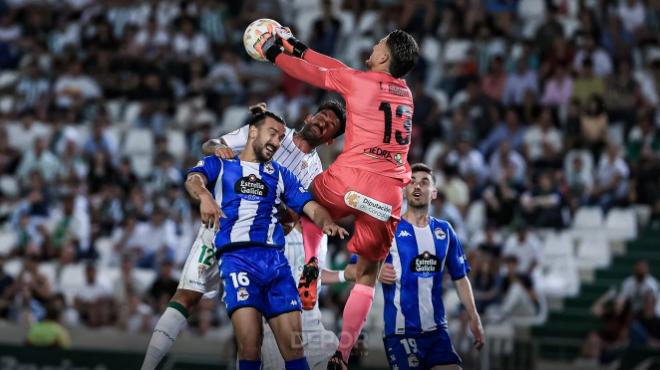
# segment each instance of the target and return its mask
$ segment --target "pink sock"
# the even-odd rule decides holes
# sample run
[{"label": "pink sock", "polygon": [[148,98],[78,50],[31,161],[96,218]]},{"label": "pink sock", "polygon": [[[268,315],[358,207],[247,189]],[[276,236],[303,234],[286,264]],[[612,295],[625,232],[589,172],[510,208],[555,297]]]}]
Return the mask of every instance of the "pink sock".
[{"label": "pink sock", "polygon": [[302,216],[300,219],[302,229],[303,239],[303,243],[305,254],[305,262],[309,262],[312,257],[318,257],[321,241],[323,235],[323,231],[312,221],[306,216]]},{"label": "pink sock", "polygon": [[355,344],[366,321],[366,319],[373,303],[375,288],[361,284],[356,284],[351,291],[345,306],[343,314],[343,321],[342,332],[340,338],[339,349],[344,360],[348,362],[351,350]]}]

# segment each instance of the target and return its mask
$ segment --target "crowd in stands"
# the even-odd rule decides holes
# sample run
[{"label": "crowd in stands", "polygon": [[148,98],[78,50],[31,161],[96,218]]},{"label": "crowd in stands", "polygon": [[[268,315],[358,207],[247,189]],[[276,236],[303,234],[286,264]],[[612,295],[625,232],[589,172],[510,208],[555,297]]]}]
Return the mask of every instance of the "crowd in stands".
[{"label": "crowd in stands", "polygon": [[[415,101],[410,163],[421,161],[434,166],[440,192],[433,204],[433,215],[451,221],[470,256],[474,288],[480,312],[495,321],[538,313],[539,293],[535,288],[542,253],[539,230],[566,228],[579,207],[594,206],[603,210],[640,204],[651,207],[651,222],[660,222],[660,49],[660,0],[409,0],[233,1],[211,0],[0,0],[0,248],[0,318],[32,323],[51,316],[56,308],[65,326],[118,326],[130,332],[149,333],[177,285],[178,274],[199,224],[198,211],[182,187],[186,169],[202,157],[201,143],[242,125],[248,106],[261,101],[286,118],[289,127],[300,127],[305,116],[330,95],[285,76],[267,63],[252,61],[242,49],[242,31],[255,18],[273,18],[288,26],[310,47],[360,69],[375,42],[396,27],[412,33],[420,44],[422,58],[408,79]],[[192,334],[205,336],[221,331],[229,321],[216,300],[203,303],[193,317]],[[326,288],[321,298],[325,324],[336,330],[347,290],[341,286]],[[342,241],[330,241],[329,268],[342,268],[348,260]],[[70,265],[80,265],[82,289],[72,291],[63,273]],[[341,140],[319,150],[326,167],[341,150]],[[11,261],[21,261],[19,271],[9,272]],[[38,266],[49,263],[51,275],[45,276]],[[150,279],[135,278],[146,271],[153,271]]]}]

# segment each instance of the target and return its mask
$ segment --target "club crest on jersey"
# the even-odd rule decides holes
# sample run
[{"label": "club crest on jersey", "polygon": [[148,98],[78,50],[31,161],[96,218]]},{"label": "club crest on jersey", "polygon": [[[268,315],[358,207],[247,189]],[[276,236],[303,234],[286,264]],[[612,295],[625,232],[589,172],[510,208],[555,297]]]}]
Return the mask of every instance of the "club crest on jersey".
[{"label": "club crest on jersey", "polygon": [[265,183],[254,174],[249,175],[241,178],[235,183],[234,189],[236,193],[243,198],[249,200],[258,200],[259,198],[268,197],[268,188]]},{"label": "club crest on jersey", "polygon": [[431,276],[431,274],[435,273],[440,271],[440,260],[436,256],[431,254],[431,253],[427,251],[415,257],[411,262],[410,269],[414,272],[421,274],[424,277]]},{"label": "club crest on jersey", "polygon": [[437,239],[440,240],[444,240],[446,237],[446,233],[440,228],[435,228],[434,233]]},{"label": "club crest on jersey", "polygon": [[419,365],[419,360],[416,355],[412,354],[408,356],[408,363],[409,367],[418,367]]},{"label": "club crest on jersey", "polygon": [[238,289],[237,294],[237,301],[246,301],[249,297],[249,293],[248,293],[246,288],[242,287]]},{"label": "club crest on jersey", "polygon": [[264,164],[264,171],[268,174],[272,174],[276,171],[275,170],[271,162],[268,162]]}]

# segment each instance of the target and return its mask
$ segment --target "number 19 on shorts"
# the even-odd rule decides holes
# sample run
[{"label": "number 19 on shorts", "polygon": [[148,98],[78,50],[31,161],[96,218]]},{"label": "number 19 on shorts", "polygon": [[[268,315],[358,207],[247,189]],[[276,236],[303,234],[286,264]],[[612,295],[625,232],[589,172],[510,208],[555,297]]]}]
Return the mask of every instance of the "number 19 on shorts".
[{"label": "number 19 on shorts", "polygon": [[247,277],[247,272],[232,272],[229,274],[231,278],[234,288],[237,288],[241,286],[248,286],[250,283],[248,275]]}]

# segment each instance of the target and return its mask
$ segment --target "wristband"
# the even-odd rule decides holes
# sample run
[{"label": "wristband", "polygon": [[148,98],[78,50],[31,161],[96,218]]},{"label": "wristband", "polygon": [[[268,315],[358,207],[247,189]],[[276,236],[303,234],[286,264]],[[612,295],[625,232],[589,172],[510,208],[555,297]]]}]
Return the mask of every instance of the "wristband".
[{"label": "wristband", "polygon": [[345,272],[346,271],[342,270],[338,272],[338,278],[339,282],[346,282],[345,276]]},{"label": "wristband", "polygon": [[292,55],[299,58],[303,59],[303,54],[308,48],[308,47],[297,39],[293,38],[289,40],[289,41],[293,47],[293,50]]}]

